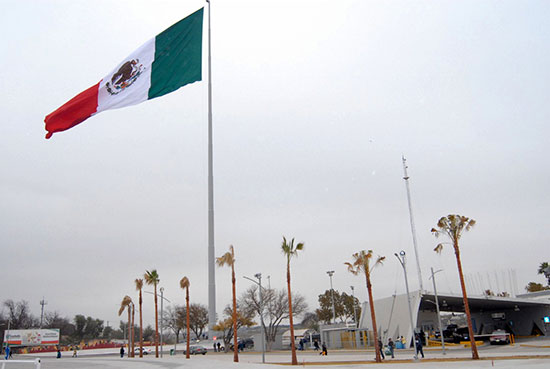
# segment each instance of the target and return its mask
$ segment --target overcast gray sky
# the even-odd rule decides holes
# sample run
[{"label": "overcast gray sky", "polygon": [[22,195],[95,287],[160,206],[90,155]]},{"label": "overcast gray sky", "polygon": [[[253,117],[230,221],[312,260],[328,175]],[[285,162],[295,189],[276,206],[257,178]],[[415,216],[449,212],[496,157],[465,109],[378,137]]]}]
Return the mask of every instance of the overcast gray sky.
[{"label": "overcast gray sky", "polygon": [[[311,311],[317,307],[317,296],[330,287],[326,271],[335,269],[334,288],[349,293],[351,284],[362,302],[367,297],[364,279],[347,273],[344,264],[356,250],[371,249],[388,259],[373,275],[375,299],[404,292],[403,273],[393,254],[403,248],[408,254],[410,288],[418,289],[401,155],[408,157],[411,191],[425,288],[431,289],[429,267],[445,270],[438,274],[439,291],[459,293],[455,257],[449,246],[440,256],[432,250],[438,242],[429,232],[440,217],[454,212],[477,219],[477,226],[462,238],[462,261],[474,295],[482,288],[511,291],[516,283],[520,293],[529,281],[545,282],[536,272],[539,262],[549,260],[550,201],[548,159],[550,104],[550,1],[277,1],[212,0],[212,48],[216,256],[225,253],[231,243],[235,246],[239,294],[251,284],[242,278],[261,271],[277,289],[285,287],[285,260],[279,249],[283,235],[305,243],[305,250],[292,262],[293,290],[306,296]],[[98,82],[133,50],[175,22],[206,4],[201,1],[1,1],[0,32],[3,46],[0,79],[3,136],[0,151],[0,238],[3,281],[0,299],[27,300],[36,315],[43,295],[48,302],[46,309],[71,317],[80,312],[118,325],[117,309],[124,294],[136,298],[133,281],[148,269],[157,268],[166,297],[176,304],[185,303],[178,282],[185,274],[191,280],[191,301],[207,304],[207,112],[206,57],[202,81],[182,88],[175,93],[132,107],[100,113],[77,127],[44,140],[44,117],[78,93]],[[216,270],[218,314],[230,300],[230,271],[226,268]],[[152,296],[146,298],[145,321],[153,322]]]}]

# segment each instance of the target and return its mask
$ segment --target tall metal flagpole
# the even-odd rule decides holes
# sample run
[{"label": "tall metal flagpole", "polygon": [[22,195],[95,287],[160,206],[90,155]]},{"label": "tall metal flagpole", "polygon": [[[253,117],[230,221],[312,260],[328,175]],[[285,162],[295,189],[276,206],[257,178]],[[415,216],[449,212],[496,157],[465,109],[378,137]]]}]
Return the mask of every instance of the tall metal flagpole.
[{"label": "tall metal flagpole", "polygon": [[208,321],[209,335],[213,331],[213,327],[216,323],[216,308],[215,273],[215,258],[214,235],[214,211],[213,188],[213,154],[212,131],[212,88],[211,65],[211,11],[210,0],[206,0],[208,4]]},{"label": "tall metal flagpole", "polygon": [[418,275],[419,282],[419,286],[421,293],[423,290],[422,277],[418,251],[417,248],[417,244],[415,227],[412,209],[409,182],[408,183],[409,177],[407,171],[406,159],[402,156],[404,175],[403,179],[405,180],[407,193],[408,204],[410,217],[410,221],[414,248],[416,260]]}]

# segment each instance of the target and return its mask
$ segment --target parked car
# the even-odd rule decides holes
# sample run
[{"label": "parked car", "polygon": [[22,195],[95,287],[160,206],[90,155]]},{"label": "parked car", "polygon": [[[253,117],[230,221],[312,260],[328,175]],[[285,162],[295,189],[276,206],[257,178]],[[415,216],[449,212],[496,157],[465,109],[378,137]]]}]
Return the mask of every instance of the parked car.
[{"label": "parked car", "polygon": [[[254,340],[251,338],[246,338],[244,339],[238,338],[238,346],[240,351],[241,351],[245,349],[250,349],[254,348]],[[230,350],[233,351],[233,344],[230,344]]]},{"label": "parked car", "polygon": [[[152,352],[150,348],[144,347],[143,348],[143,355],[147,355],[151,353]],[[141,348],[137,347],[134,349],[134,353],[137,355],[139,355],[140,351],[140,349]]]},{"label": "parked car", "polygon": [[[466,326],[459,327],[455,324],[449,324],[447,328],[443,330],[443,334],[445,342],[455,343],[459,343],[463,341],[469,341],[468,327]],[[436,338],[440,336],[437,333]]]},{"label": "parked car", "polygon": [[[198,345],[193,345],[189,347],[189,353],[192,355],[200,354],[204,355],[207,353],[207,349],[205,347]],[[188,352],[185,350],[184,349],[183,354],[185,354]]]},{"label": "parked car", "polygon": [[510,342],[510,336],[506,331],[499,329],[497,329],[491,333],[491,335],[489,339],[491,345],[500,344],[509,344]]}]

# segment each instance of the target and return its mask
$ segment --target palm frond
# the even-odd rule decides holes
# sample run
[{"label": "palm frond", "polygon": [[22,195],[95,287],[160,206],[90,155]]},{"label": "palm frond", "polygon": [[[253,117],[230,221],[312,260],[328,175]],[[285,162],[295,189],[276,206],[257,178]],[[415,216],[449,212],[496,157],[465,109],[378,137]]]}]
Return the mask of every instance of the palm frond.
[{"label": "palm frond", "polygon": [[301,243],[294,244],[295,240],[296,239],[292,238],[289,243],[283,235],[283,241],[281,245],[281,250],[286,257],[287,255],[287,260],[289,260],[294,256],[298,256],[298,251],[304,250],[305,244],[301,242]]},{"label": "palm frond", "polygon": [[136,290],[138,291],[142,289],[143,287],[143,279],[137,278],[136,277],[135,282]]},{"label": "palm frond", "polygon": [[440,253],[441,253],[443,248],[443,243],[442,245],[441,243],[437,245],[434,249],[435,252]]},{"label": "palm frond", "polygon": [[180,287],[183,289],[189,288],[190,284],[189,280],[185,275],[180,281]]},{"label": "palm frond", "polygon": [[158,273],[156,269],[154,269],[150,271],[146,271],[146,272],[144,275],[144,279],[147,285],[157,285],[160,281]]},{"label": "palm frond", "polygon": [[221,256],[217,258],[216,259],[216,264],[220,267],[227,265],[230,266],[234,265],[235,261],[234,254],[234,249],[232,245],[230,245],[229,249],[231,250],[227,252]]},{"label": "palm frond", "polygon": [[131,305],[132,303],[132,299],[128,296],[127,295],[122,299],[120,309],[119,307],[118,315],[120,316],[125,309],[127,307]]},{"label": "palm frond", "polygon": [[349,272],[355,275],[359,274],[358,273],[358,270],[356,270],[355,266],[352,264],[348,262],[343,263],[346,265]]}]

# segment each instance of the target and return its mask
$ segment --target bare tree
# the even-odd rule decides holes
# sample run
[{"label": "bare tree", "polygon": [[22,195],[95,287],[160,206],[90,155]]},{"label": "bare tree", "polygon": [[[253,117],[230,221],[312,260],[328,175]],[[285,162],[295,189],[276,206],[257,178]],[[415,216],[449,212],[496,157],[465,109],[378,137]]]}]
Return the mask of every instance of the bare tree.
[{"label": "bare tree", "polygon": [[163,328],[167,328],[171,330],[175,334],[176,338],[176,342],[179,342],[179,337],[181,332],[185,327],[185,311],[184,307],[175,305],[176,306],[169,306],[165,307],[165,311],[163,313],[163,317],[161,320]]},{"label": "bare tree", "polygon": [[[267,349],[271,350],[273,344],[278,331],[279,325],[284,321],[289,318],[289,308],[287,291],[283,289],[279,290],[271,289],[263,289],[262,295],[264,307],[264,322],[266,326],[266,337]],[[257,292],[259,287],[255,285],[248,288],[241,296],[239,300],[239,305],[246,309],[252,308],[255,314],[260,314],[259,294]],[[308,307],[304,297],[297,293],[292,293],[292,310],[294,315],[298,316],[305,312]]]},{"label": "bare tree", "polygon": [[190,305],[189,314],[190,312],[190,328],[194,333],[199,340],[204,330],[208,323],[208,309],[203,305],[194,303]]},{"label": "bare tree", "polygon": [[5,301],[4,302],[4,306],[8,309],[7,313],[7,317],[11,322],[11,329],[24,329],[31,328],[34,326],[38,326],[38,322],[36,318],[31,315],[30,311],[28,301],[22,300],[18,302],[14,302],[14,301],[10,299]]}]

